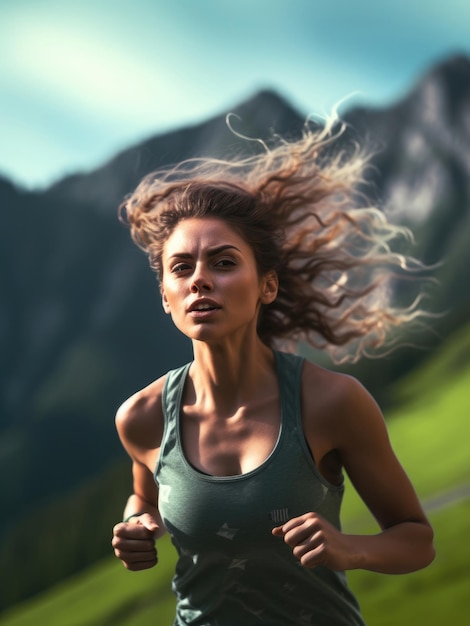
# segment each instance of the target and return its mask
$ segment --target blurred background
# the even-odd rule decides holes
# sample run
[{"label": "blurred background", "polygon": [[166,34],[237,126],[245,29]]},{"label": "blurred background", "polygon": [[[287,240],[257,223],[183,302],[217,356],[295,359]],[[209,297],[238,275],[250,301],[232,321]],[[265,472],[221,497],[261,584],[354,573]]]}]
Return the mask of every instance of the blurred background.
[{"label": "blurred background", "polygon": [[[119,203],[148,171],[196,155],[227,156],[252,148],[231,133],[225,122],[227,112],[237,113],[233,126],[244,135],[268,139],[274,131],[287,138],[298,136],[307,115],[325,116],[339,103],[340,116],[348,123],[347,137],[367,143],[376,150],[368,181],[371,198],[396,222],[413,227],[417,241],[411,252],[429,264],[445,261],[433,272],[438,281],[427,286],[426,308],[447,314],[431,322],[428,331],[405,339],[408,345],[379,361],[366,361],[345,369],[359,378],[379,400],[388,423],[393,444],[424,503],[436,531],[437,558],[430,568],[412,575],[390,577],[354,571],[348,576],[370,625],[465,623],[468,618],[470,495],[469,437],[470,425],[470,5],[465,0],[449,0],[442,6],[416,1],[206,0],[193,1],[85,0],[76,3],[50,0],[0,0],[0,477],[2,509],[0,520],[0,624],[7,626],[126,626],[171,626],[174,607],[170,584],[175,555],[167,539],[161,541],[159,566],[150,572],[130,574],[111,556],[110,536],[131,488],[130,466],[114,431],[114,413],[123,400],[140,387],[191,358],[191,347],[162,314],[155,277],[116,216]],[[344,511],[345,531],[375,532],[373,521],[349,488]]]}]

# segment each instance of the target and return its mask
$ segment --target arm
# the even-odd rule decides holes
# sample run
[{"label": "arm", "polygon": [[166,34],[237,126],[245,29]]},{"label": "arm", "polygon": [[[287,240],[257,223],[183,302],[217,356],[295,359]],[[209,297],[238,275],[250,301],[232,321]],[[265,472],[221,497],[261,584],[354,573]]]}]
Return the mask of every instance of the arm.
[{"label": "arm", "polygon": [[127,502],[124,512],[124,522],[119,523],[114,527],[112,544],[116,555],[129,570],[146,569],[155,565],[158,560],[154,542],[166,532],[158,510],[158,490],[153,477],[153,469],[157,461],[163,428],[163,418],[161,410],[161,381],[158,381],[124,403],[117,412],[116,419],[117,430],[122,443],[132,460],[133,492]]},{"label": "arm", "polygon": [[[321,564],[336,570],[356,569],[360,568],[378,572],[393,574],[410,572],[427,566],[434,559],[433,533],[410,481],[393,452],[383,417],[375,401],[356,380],[346,376],[331,374],[328,395],[320,407],[325,417],[320,428],[306,428],[306,435],[311,447],[315,449],[314,435],[330,442],[329,450],[336,450],[346,471],[359,494],[380,525],[382,531],[375,535],[349,535],[342,533],[313,511],[297,518],[272,531],[275,535],[283,536],[286,543],[292,547],[295,556],[308,568]],[[307,409],[314,401],[308,398],[304,403]]]},{"label": "arm", "polygon": [[346,381],[349,388],[347,393],[353,409],[350,420],[343,410],[342,421],[344,428],[340,451],[345,469],[357,491],[376,519],[382,531],[379,535],[353,538],[358,553],[358,567],[385,573],[405,573],[426,567],[434,559],[433,531],[409,479],[392,449],[383,417],[377,404],[359,383],[349,377]]}]

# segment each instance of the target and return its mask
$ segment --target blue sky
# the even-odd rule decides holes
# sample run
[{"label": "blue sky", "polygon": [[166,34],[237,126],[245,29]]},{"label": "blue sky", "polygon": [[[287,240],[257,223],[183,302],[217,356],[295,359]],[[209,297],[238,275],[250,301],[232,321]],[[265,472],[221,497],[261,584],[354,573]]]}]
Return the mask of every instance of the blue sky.
[{"label": "blue sky", "polygon": [[426,0],[179,0],[0,0],[0,174],[28,188],[42,187],[71,172],[94,169],[118,152],[156,133],[201,121],[228,110],[266,86],[277,90],[304,114],[329,112],[335,103],[354,92],[347,106],[356,103],[382,107],[402,97],[431,66],[456,53],[470,54],[470,1],[452,0],[437,3]]}]

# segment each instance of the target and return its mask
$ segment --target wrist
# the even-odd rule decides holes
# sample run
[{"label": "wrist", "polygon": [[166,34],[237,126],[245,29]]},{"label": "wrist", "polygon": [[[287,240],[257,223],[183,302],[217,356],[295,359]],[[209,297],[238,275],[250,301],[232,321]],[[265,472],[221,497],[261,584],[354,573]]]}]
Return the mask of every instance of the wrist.
[{"label": "wrist", "polygon": [[132,518],[141,516],[142,515],[145,513],[146,513],[146,511],[142,511],[140,512],[134,513],[130,515],[125,517],[123,520],[124,523],[128,523]]},{"label": "wrist", "polygon": [[367,537],[364,543],[364,537],[360,535],[347,535],[348,541],[348,563],[346,569],[348,570],[363,569],[367,569],[367,552],[366,548],[367,544]]}]

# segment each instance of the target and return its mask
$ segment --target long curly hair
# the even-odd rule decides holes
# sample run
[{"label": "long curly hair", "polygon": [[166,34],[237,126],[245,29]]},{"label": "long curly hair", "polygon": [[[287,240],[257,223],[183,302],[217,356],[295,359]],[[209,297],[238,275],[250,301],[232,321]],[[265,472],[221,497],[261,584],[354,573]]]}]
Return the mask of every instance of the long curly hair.
[{"label": "long curly hair", "polygon": [[397,341],[397,328],[422,317],[420,294],[410,303],[393,307],[394,285],[398,277],[408,277],[423,267],[418,260],[397,251],[412,236],[408,229],[389,223],[383,211],[371,206],[360,190],[365,180],[365,172],[370,163],[370,154],[356,143],[340,141],[345,125],[335,126],[331,121],[321,128],[306,125],[300,139],[290,142],[278,138],[274,145],[255,156],[231,160],[196,158],[148,175],[120,206],[120,219],[129,225],[133,241],[148,254],[150,265],[160,278],[162,274],[162,254],[165,243],[180,220],[192,217],[216,217],[226,221],[243,236],[253,250],[260,274],[275,269],[279,279],[279,291],[275,302],[261,309],[258,324],[258,335],[267,345],[281,347],[304,341],[328,352],[335,362],[356,361],[363,355],[371,356],[390,349]]}]

